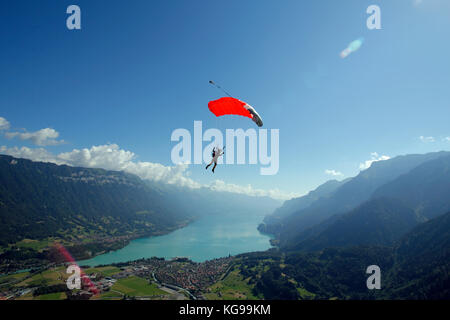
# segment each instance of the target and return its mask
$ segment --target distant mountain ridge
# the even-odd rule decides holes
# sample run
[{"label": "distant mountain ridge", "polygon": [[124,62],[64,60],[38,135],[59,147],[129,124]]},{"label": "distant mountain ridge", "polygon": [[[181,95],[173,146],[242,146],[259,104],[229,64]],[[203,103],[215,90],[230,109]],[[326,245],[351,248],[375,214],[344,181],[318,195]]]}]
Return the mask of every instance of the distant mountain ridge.
[{"label": "distant mountain ridge", "polygon": [[194,217],[201,217],[202,215],[217,214],[225,214],[230,215],[244,213],[262,215],[268,214],[280,206],[282,202],[266,196],[262,196],[256,197],[238,193],[222,191],[216,191],[206,187],[192,189],[175,185],[163,184],[146,180],[145,183],[153,189],[157,191],[168,207],[178,211],[183,211]]},{"label": "distant mountain ridge", "polygon": [[50,163],[37,162],[0,155],[0,246],[16,242],[26,238],[40,240],[48,237],[77,238],[86,238],[100,236],[115,236],[130,235],[134,237],[166,233],[206,214],[242,214],[242,212],[270,212],[280,205],[279,201],[265,197],[254,197],[226,192],[218,192],[204,188],[192,189],[142,180],[138,177],[129,173],[99,169],[75,167]]},{"label": "distant mountain ridge", "polygon": [[377,189],[370,199],[349,212],[331,217],[318,225],[306,231],[300,233],[289,241],[286,247],[305,250],[320,250],[327,247],[343,247],[353,245],[391,245],[402,236],[416,225],[450,211],[450,154],[426,162]]},{"label": "distant mountain ridge", "polygon": [[[310,230],[317,229],[322,232],[326,227],[320,224],[327,226],[337,219],[336,216],[342,215],[356,208],[360,205],[369,200],[375,195],[386,198],[395,198],[395,196],[391,196],[389,192],[382,193],[382,187],[413,170],[426,162],[436,160],[447,158],[450,154],[449,152],[437,152],[420,155],[409,155],[396,157],[385,161],[374,162],[371,167],[361,172],[356,177],[352,178],[341,185],[326,197],[323,197],[312,202],[308,207],[298,210],[286,215],[275,224],[275,227],[269,223],[263,229],[269,231],[274,230],[279,242],[281,246],[292,245],[292,242],[298,243],[317,233]],[[445,181],[442,181],[441,185],[446,186]],[[445,208],[445,202],[442,206],[442,212]],[[440,197],[445,196],[441,194]]]},{"label": "distant mountain ridge", "polygon": [[430,219],[450,210],[450,154],[446,155],[433,160],[428,161],[416,167],[407,173],[400,176],[396,179],[380,187],[373,193],[372,198],[385,197],[390,197],[398,199],[409,206],[415,209],[416,214],[424,220]]},{"label": "distant mountain ridge", "polygon": [[282,221],[291,214],[296,211],[304,209],[311,205],[314,202],[322,198],[327,197],[335,191],[339,187],[350,179],[343,180],[345,181],[330,180],[326,182],[304,196],[285,201],[281,207],[277,209],[271,214],[265,217],[264,223],[259,226],[259,230],[269,233],[275,234],[280,230]]},{"label": "distant mountain ridge", "polygon": [[295,250],[303,249],[301,250],[315,251],[330,247],[366,246],[368,245],[389,246],[407,232],[417,225],[419,222],[414,210],[402,204],[402,202],[396,199],[384,198],[379,198],[366,202],[345,214],[330,218],[331,222],[327,224],[325,228],[320,232],[310,234],[303,241],[297,242],[293,240],[286,246]]},{"label": "distant mountain ridge", "polygon": [[136,176],[122,172],[82,168],[38,162],[0,155],[0,240],[3,244],[17,241],[25,238],[40,239],[52,236],[63,236],[69,232],[95,232],[106,235],[125,234],[131,232],[152,234],[172,229],[189,220],[188,216],[166,209],[157,194],[147,186]]}]

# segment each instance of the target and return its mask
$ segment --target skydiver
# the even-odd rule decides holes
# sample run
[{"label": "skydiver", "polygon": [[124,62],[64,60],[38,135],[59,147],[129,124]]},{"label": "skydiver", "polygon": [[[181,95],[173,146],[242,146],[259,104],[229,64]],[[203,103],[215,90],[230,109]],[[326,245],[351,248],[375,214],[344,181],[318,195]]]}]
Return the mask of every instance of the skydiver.
[{"label": "skydiver", "polygon": [[210,163],[206,166],[206,171],[213,163],[214,161],[214,165],[212,170],[213,174],[217,165],[218,158],[224,154],[223,150],[219,148],[216,150],[215,146],[212,151],[212,159]]}]

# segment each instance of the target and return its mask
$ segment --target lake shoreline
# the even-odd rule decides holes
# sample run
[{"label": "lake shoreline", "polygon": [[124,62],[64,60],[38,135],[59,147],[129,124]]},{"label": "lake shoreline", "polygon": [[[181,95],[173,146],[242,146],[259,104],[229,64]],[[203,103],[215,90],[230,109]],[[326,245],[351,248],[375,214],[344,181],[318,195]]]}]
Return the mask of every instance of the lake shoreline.
[{"label": "lake shoreline", "polygon": [[[92,259],[98,256],[122,249],[129,245],[133,241],[139,239],[163,236],[171,233],[183,228],[196,221],[196,219],[189,219],[172,227],[167,229],[134,235],[127,235],[113,236],[100,240],[96,240],[84,243],[82,242],[73,243],[69,245],[65,244],[66,249],[71,253],[75,261],[81,260],[80,261]],[[0,270],[8,270],[5,272],[0,272],[0,276],[11,275],[11,274],[20,273],[25,270],[38,270],[44,268],[44,269],[53,264],[63,262],[61,261],[52,261],[49,259],[42,259],[32,258],[34,259],[16,261],[12,260],[8,261],[8,268],[3,268],[0,264]],[[76,249],[86,246],[95,245],[103,245],[102,250],[94,251],[87,249],[80,253]],[[39,250],[35,253],[41,252],[48,253],[53,250],[56,243],[64,243],[64,239],[60,239],[59,241],[54,241],[53,244]],[[3,247],[3,252],[6,252],[11,248],[7,247]],[[72,248],[75,248],[75,253],[70,252]],[[11,267],[12,264],[16,267]]]},{"label": "lake shoreline", "polygon": [[272,235],[260,232],[257,227],[263,216],[247,215],[231,216],[204,216],[170,232],[163,235],[139,236],[129,241],[127,245],[119,249],[85,259],[76,260],[79,265],[95,266],[126,262],[155,257],[169,259],[183,257],[195,262],[203,262],[209,260],[226,257],[233,255],[257,251],[264,251],[273,247],[271,243]]}]

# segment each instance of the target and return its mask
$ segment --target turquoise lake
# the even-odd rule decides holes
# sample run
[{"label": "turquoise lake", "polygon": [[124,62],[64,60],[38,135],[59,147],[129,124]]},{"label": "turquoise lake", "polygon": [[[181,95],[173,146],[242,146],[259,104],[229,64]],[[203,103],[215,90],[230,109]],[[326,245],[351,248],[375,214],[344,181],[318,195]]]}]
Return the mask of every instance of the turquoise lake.
[{"label": "turquoise lake", "polygon": [[121,249],[103,254],[87,260],[78,261],[78,265],[87,265],[91,266],[121,262],[153,257],[163,257],[167,259],[175,257],[187,257],[193,261],[200,262],[213,259],[246,252],[261,251],[271,248],[269,235],[260,233],[257,229],[258,224],[263,220],[264,215],[244,212],[242,214],[206,216],[195,221],[183,228],[162,236],[142,238],[131,241],[129,245]]}]

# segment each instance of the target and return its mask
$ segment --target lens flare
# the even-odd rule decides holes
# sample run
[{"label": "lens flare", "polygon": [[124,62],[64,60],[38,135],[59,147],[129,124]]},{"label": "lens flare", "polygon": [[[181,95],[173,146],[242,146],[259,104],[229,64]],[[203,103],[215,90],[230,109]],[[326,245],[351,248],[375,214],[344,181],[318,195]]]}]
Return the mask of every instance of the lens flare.
[{"label": "lens flare", "polygon": [[[95,295],[99,294],[99,291],[95,285],[90,279],[84,272],[80,267],[81,274],[81,278],[82,282],[86,288],[88,289],[86,290],[91,292]],[[79,267],[74,259],[65,247],[58,243],[55,243],[55,248],[64,259],[66,263],[73,264],[77,265]]]},{"label": "lens flare", "polygon": [[351,42],[346,49],[345,49],[340,53],[340,57],[343,58],[345,58],[352,53],[355,52],[360,49],[360,48],[364,42],[364,38],[360,38]]}]

